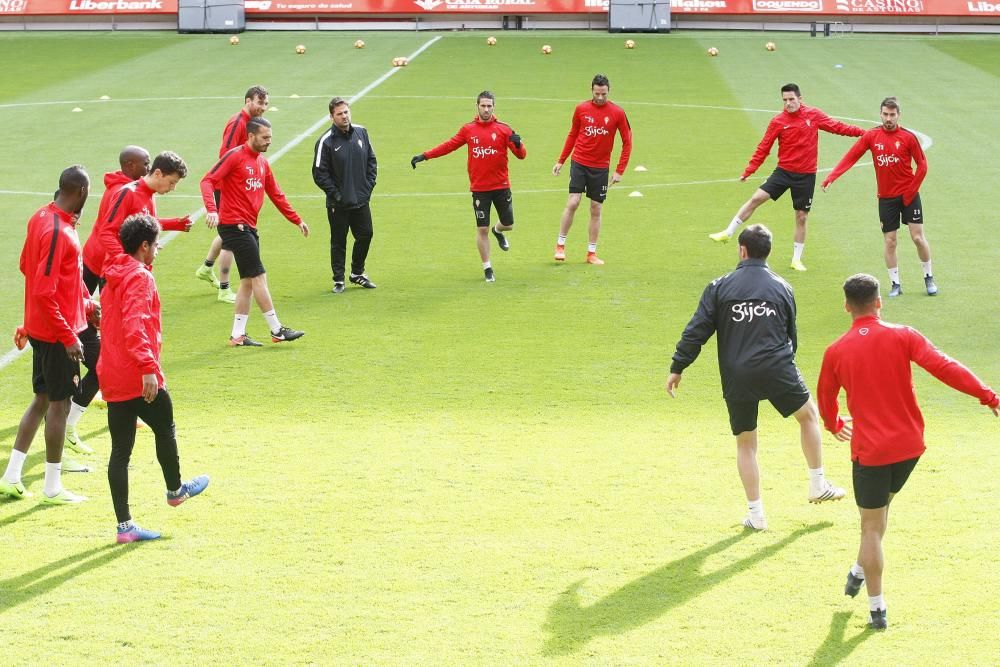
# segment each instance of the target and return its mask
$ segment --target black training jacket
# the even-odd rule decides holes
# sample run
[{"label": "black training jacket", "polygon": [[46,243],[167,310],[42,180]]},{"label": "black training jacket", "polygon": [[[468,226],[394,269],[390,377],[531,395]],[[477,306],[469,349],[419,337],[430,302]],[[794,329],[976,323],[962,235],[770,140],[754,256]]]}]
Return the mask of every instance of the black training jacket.
[{"label": "black training jacket", "polygon": [[326,207],[331,208],[356,209],[368,204],[376,183],[377,169],[376,157],[366,129],[359,125],[351,125],[348,131],[344,132],[333,126],[316,141],[312,171],[313,179],[317,186],[326,193]]},{"label": "black training jacket", "polygon": [[793,289],[785,280],[769,269],[765,260],[748,259],[740,262],[735,270],[715,280],[705,288],[697,309],[681,336],[672,359],[671,372],[680,373],[696,360],[704,344],[716,332],[719,364],[724,397],[731,400],[760,400],[783,390],[798,386],[802,379],[794,363],[797,338],[795,321],[796,311]]}]

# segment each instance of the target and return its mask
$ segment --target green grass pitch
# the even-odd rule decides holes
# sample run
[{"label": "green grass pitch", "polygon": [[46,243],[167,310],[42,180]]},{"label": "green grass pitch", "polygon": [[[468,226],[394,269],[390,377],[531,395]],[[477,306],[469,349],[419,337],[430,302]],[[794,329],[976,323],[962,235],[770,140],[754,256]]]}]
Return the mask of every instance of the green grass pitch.
[{"label": "green grass pitch", "polygon": [[[995,664],[998,566],[997,423],[981,406],[917,371],[914,378],[927,422],[928,451],[894,508],[886,541],[889,633],[865,632],[866,602],[842,596],[843,577],[857,550],[857,516],[852,500],[817,507],[806,504],[806,476],[795,425],[762,408],[760,460],[771,531],[746,535],[738,525],[744,505],[711,343],[687,374],[676,401],[662,391],[672,349],[706,282],[735,266],[736,248],[708,241],[761,181],[736,182],[789,80],[801,84],[805,102],[865,126],[874,125],[883,96],[900,96],[903,124],[930,137],[928,178],[922,191],[940,296],[924,297],[913,244],[900,238],[904,298],[885,303],[884,318],[915,326],[994,386],[1000,383],[997,216],[1000,43],[995,37],[853,36],[839,39],[765,33],[640,35],[633,51],[605,33],[501,33],[491,49],[484,33],[244,34],[236,47],[225,37],[164,34],[0,34],[0,118],[6,139],[0,166],[0,332],[7,340],[21,317],[23,282],[16,266],[27,218],[49,199],[61,168],[82,162],[96,183],[80,237],[89,233],[105,173],[128,142],[182,154],[192,171],[175,193],[158,198],[162,216],[198,210],[198,180],[215,159],[221,129],[251,83],[270,87],[276,177],[314,232],[305,240],[267,203],[261,219],[263,254],[279,316],[308,335],[294,344],[239,350],[226,347],[233,312],[192,276],[212,238],[202,223],[165,246],[156,264],[165,322],[164,366],[175,405],[183,475],[211,474],[206,495],[176,510],[167,506],[149,432],[140,432],[130,475],[133,515],[165,538],[136,547],[113,546],[113,515],[104,469],[110,447],[104,410],[91,408],[79,428],[96,449],[93,474],[64,474],[66,486],[91,498],[79,507],[43,509],[31,502],[0,502],[0,653],[20,664],[167,664],[191,658],[217,664],[706,664]],[[790,271],[792,212],[787,198],[760,208],[755,218],[776,233],[771,263],[798,291],[801,369],[814,387],[824,347],[849,326],[839,287],[846,275],[865,270],[885,280],[871,166],[863,162],[814,202],[803,275]],[[331,295],[326,217],[308,168],[317,130],[283,150],[325,116],[329,96],[356,95],[391,70],[391,60],[437,39],[353,104],[354,121],[369,128],[380,162],[369,273],[379,289]],[[608,197],[600,248],[606,267],[584,265],[586,219],[579,212],[562,265],[550,259],[568,178],[551,176],[575,103],[587,98],[593,74],[606,73],[634,128],[635,146],[629,170]],[[523,135],[529,157],[511,167],[516,219],[509,253],[492,252],[497,283],[482,282],[462,152],[410,169],[409,157],[446,139],[474,114],[474,98],[482,88],[496,91],[498,115]],[[30,356],[0,367],[0,465],[5,465],[21,414],[30,399]],[[827,476],[849,487],[848,448],[825,437]],[[823,134],[820,169],[832,168],[852,140]],[[41,492],[44,447],[37,439],[24,472],[29,488]],[[264,321],[254,308],[248,332],[263,338]]]}]

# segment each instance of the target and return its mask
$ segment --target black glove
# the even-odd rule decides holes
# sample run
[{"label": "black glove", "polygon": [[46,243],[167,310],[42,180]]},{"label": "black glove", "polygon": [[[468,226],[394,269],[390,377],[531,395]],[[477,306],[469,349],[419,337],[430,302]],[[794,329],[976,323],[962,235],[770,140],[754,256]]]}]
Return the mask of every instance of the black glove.
[{"label": "black glove", "polygon": [[510,140],[516,148],[521,148],[521,139],[520,135],[515,132],[510,135]]},{"label": "black glove", "polygon": [[426,160],[427,159],[422,153],[417,155],[413,156],[410,162],[412,168],[415,169],[417,164],[418,163]]}]

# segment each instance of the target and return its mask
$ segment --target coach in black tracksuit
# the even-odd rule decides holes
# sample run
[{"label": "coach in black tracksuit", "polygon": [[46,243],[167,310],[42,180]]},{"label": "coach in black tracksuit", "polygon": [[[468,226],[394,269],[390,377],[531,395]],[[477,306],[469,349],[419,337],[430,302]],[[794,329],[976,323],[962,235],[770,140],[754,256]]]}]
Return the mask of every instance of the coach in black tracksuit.
[{"label": "coach in black tracksuit", "polygon": [[335,293],[344,292],[347,233],[349,228],[354,238],[350,282],[369,289],[377,287],[365,274],[365,264],[373,234],[373,228],[369,202],[376,183],[377,169],[376,157],[365,128],[351,123],[350,106],[344,98],[335,97],[330,101],[329,108],[333,126],[316,142],[312,173],[315,184],[324,191],[331,234],[331,264]]},{"label": "coach in black tracksuit", "polygon": [[756,459],[758,404],[767,399],[783,417],[795,416],[800,425],[802,449],[810,469],[810,503],[843,498],[844,491],[829,484],[824,478],[822,466],[821,435],[816,407],[793,358],[797,347],[796,308],[792,287],[768,268],[766,261],[771,249],[771,234],[763,225],[751,225],[739,235],[740,262],[735,270],[713,281],[704,291],[697,309],[676,346],[666,388],[672,397],[684,370],[696,360],[703,346],[713,334],[718,333],[717,349],[724,398],[727,404],[732,431],[737,441],[737,465],[750,508],[743,525],[760,531],[766,528],[760,495],[759,472]]}]

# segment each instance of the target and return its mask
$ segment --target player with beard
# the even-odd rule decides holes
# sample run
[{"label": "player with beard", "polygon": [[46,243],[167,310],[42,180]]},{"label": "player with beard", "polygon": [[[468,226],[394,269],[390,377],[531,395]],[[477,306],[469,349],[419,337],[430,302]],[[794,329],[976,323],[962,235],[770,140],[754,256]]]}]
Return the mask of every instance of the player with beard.
[{"label": "player with beard", "polygon": [[[220,158],[228,151],[246,142],[247,138],[247,124],[251,119],[261,117],[269,107],[269,95],[267,89],[259,85],[254,85],[246,91],[244,105],[239,112],[229,119],[222,134],[222,140],[218,154]],[[232,253],[223,249],[221,237],[216,236],[213,240],[206,258],[195,274],[196,278],[209,282],[218,290],[217,301],[225,303],[235,303],[236,295],[230,288],[230,274],[233,257]],[[220,191],[215,191],[216,208],[220,207]],[[213,266],[218,261],[220,272],[217,278],[213,271]]]},{"label": "player with beard", "polygon": [[[510,246],[504,232],[511,230],[514,223],[512,197],[508,172],[508,150],[522,161],[526,156],[526,150],[519,135],[508,125],[498,120],[494,114],[495,96],[491,91],[482,91],[477,98],[477,117],[474,121],[464,124],[452,138],[429,150],[414,156],[411,160],[411,165],[415,170],[417,163],[446,155],[464,146],[468,147],[467,167],[477,228],[477,244],[487,282],[495,282],[495,276],[490,259],[490,245],[487,234],[488,228],[496,239],[501,250],[508,251]],[[495,208],[499,219],[497,225],[490,227],[491,208]]]},{"label": "player with beard", "polygon": [[932,296],[937,294],[938,289],[933,277],[930,247],[924,235],[923,213],[919,189],[927,173],[927,162],[919,141],[913,133],[899,125],[900,108],[896,97],[887,97],[882,101],[880,109],[882,122],[880,126],[867,131],[843,157],[822,184],[824,191],[868,151],[872,153],[877,184],[879,217],[884,238],[884,257],[892,285],[888,297],[895,297],[902,294],[897,255],[897,232],[901,223],[907,226],[922,266],[926,293]]},{"label": "player with beard", "polygon": [[610,83],[606,76],[597,73],[592,81],[592,98],[575,107],[570,130],[559,158],[552,170],[553,175],[558,176],[567,158],[572,154],[568,200],[560,220],[560,227],[554,257],[558,261],[565,261],[565,242],[584,192],[591,201],[590,207],[589,240],[586,262],[595,265],[605,264],[596,253],[602,218],[602,209],[608,190],[610,161],[616,131],[621,136],[622,150],[615,171],[610,177],[610,184],[619,183],[627,166],[632,148],[632,132],[624,110],[608,99]]},{"label": "player with beard", "polygon": [[[271,331],[272,342],[293,341],[305,333],[283,326],[277,316],[268,287],[266,272],[261,260],[257,221],[265,193],[284,216],[298,227],[303,236],[308,237],[309,229],[289,203],[276,181],[264,156],[272,140],[271,122],[259,117],[247,122],[247,142],[226,153],[203,178],[200,185],[204,204],[207,211],[206,224],[211,228],[217,228],[223,247],[233,253],[240,275],[240,284],[235,303],[234,323],[229,341],[230,346],[262,346],[246,333],[251,298],[255,299]],[[221,191],[221,208],[216,209],[214,191]]]}]

